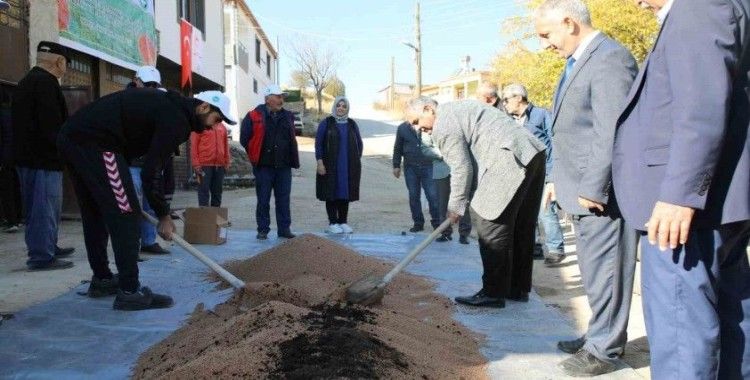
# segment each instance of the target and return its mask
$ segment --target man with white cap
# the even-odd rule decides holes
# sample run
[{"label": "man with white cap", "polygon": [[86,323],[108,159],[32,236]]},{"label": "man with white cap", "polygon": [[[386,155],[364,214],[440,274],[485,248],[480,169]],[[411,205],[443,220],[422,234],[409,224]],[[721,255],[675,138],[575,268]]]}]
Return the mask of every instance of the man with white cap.
[{"label": "man with white cap", "polygon": [[[142,89],[118,92],[104,97],[84,107],[64,124],[57,141],[57,147],[70,171],[81,210],[85,243],[90,265],[94,273],[87,295],[93,297],[102,297],[117,294],[112,308],[120,310],[138,310],[170,307],[173,301],[169,296],[153,293],[148,287],[141,287],[138,277],[138,265],[140,206],[127,164],[134,158],[145,156],[145,161],[141,174],[145,195],[159,220],[157,229],[162,238],[170,241],[175,228],[163,190],[163,167],[177,147],[187,140],[191,131],[202,131],[222,120],[230,124],[236,124],[229,111],[229,99],[219,91],[208,91],[197,94],[194,98],[185,98],[176,92]],[[107,255],[107,241],[111,237],[118,275],[114,275],[110,270]]]},{"label": "man with white cap", "polygon": [[[140,223],[141,232],[140,247],[140,252],[151,254],[169,254],[170,251],[162,247],[156,240],[157,233],[156,227],[144,218]],[[142,66],[136,71],[134,80],[128,86],[128,88],[152,88],[166,91],[161,84],[161,75],[157,68],[153,66]],[[147,200],[144,196],[143,186],[140,179],[142,168],[144,164],[144,156],[131,161],[130,166],[130,171],[142,210],[154,217],[156,217]],[[164,177],[168,179],[173,177],[173,161],[171,158],[164,164]],[[164,194],[169,204],[171,201],[173,191],[169,191],[166,181]]]},{"label": "man with white cap", "polygon": [[276,84],[270,84],[263,92],[265,103],[258,106],[247,114],[241,124],[240,142],[245,149],[252,165],[255,178],[257,201],[256,213],[257,227],[257,239],[266,240],[270,229],[270,200],[272,191],[275,196],[277,231],[279,237],[288,238],[296,237],[290,230],[291,221],[290,204],[291,182],[291,168],[299,168],[299,158],[294,125],[294,115],[283,107],[285,93]]}]

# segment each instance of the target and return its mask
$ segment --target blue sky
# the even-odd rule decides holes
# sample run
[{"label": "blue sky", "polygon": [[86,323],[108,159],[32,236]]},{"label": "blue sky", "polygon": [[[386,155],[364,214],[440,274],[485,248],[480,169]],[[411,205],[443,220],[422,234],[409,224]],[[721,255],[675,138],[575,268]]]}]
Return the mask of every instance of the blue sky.
[{"label": "blue sky", "polygon": [[[306,36],[328,45],[340,53],[342,60],[337,74],[347,86],[347,94],[352,102],[372,102],[377,91],[387,85],[390,79],[390,57],[395,56],[396,81],[414,83],[415,71],[413,50],[403,45],[402,41],[413,41],[415,0],[349,0],[300,0],[290,1],[268,0],[245,0],[273,43],[279,38],[280,62],[280,81],[286,84],[294,65],[286,55],[285,42]],[[499,32],[503,19],[525,12],[516,0],[421,0],[423,60],[423,85],[432,83],[449,76],[458,68],[461,56],[470,55],[473,67],[480,69],[487,67],[491,59],[507,42],[509,37]]]}]

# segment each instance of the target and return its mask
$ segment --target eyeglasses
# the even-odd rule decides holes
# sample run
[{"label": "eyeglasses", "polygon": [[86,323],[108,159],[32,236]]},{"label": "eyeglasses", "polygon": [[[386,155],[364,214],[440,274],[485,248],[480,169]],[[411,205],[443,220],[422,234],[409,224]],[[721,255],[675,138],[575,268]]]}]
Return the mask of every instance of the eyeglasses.
[{"label": "eyeglasses", "polygon": [[520,95],[513,95],[515,96],[506,97],[501,99],[502,103],[508,103],[510,99],[514,98]]}]

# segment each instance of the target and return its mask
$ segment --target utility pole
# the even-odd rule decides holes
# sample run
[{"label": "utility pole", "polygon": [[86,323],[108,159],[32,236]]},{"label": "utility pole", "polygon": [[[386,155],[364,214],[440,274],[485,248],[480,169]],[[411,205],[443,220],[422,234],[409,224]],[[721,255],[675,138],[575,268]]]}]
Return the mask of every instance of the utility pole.
[{"label": "utility pole", "polygon": [[422,77],[422,52],[421,39],[420,16],[420,4],[418,0],[417,0],[416,5],[416,22],[415,26],[416,40],[416,79],[415,92],[416,96],[421,96],[422,87],[421,83]]},{"label": "utility pole", "polygon": [[395,59],[393,55],[391,58],[391,72],[390,79],[389,102],[389,110],[393,110],[394,109],[395,101],[394,99],[395,95]]}]

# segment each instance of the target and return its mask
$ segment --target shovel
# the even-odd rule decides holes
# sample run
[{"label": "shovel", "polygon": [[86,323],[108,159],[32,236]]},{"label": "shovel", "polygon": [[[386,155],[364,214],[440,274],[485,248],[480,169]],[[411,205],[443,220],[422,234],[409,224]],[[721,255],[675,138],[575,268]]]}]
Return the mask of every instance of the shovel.
[{"label": "shovel", "polygon": [[[172,240],[188,252],[215,272],[235,288],[238,289],[242,289],[246,286],[244,282],[233,275],[194,247],[177,234],[173,232]],[[142,211],[142,216],[151,223],[158,226],[158,221],[152,216]]]},{"label": "shovel", "polygon": [[381,278],[373,275],[367,276],[357,281],[347,288],[346,293],[346,299],[348,302],[366,305],[370,305],[380,301],[384,295],[384,287],[413,260],[418,255],[444,231],[452,223],[447,219],[417,246],[389,272]]}]

